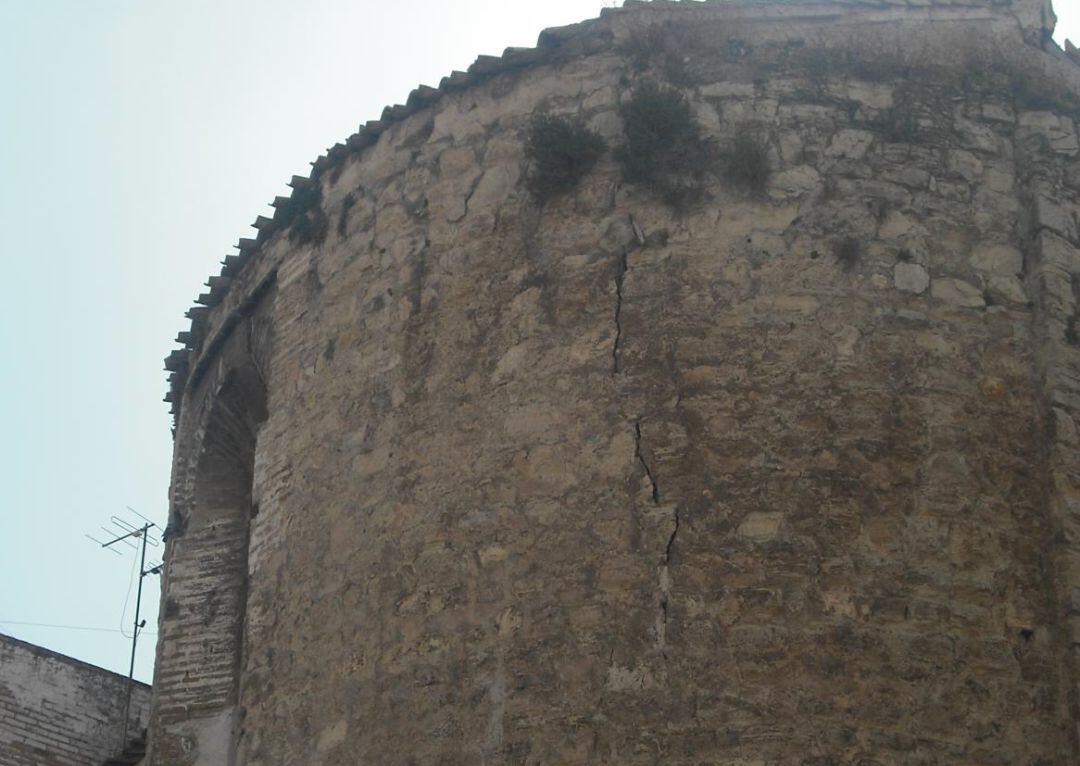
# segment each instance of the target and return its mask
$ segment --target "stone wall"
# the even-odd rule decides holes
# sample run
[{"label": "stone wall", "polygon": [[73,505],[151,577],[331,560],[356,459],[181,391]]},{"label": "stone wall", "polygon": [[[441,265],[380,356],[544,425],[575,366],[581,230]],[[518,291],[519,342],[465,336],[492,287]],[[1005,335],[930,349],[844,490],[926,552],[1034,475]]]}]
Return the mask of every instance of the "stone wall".
[{"label": "stone wall", "polygon": [[[82,766],[101,764],[122,751],[122,720],[128,681],[126,677],[0,634],[0,766]],[[133,687],[128,738],[136,739],[147,725],[151,687],[136,681]]]},{"label": "stone wall", "polygon": [[[635,4],[573,28],[545,32],[536,51],[511,51],[417,94],[320,160],[215,279],[170,365],[178,422],[151,763],[684,763],[1077,763],[1080,573],[1077,409],[1080,405],[1080,144],[1080,69],[1047,41],[1053,15],[1043,3]],[[619,106],[646,79],[681,91],[715,150],[703,200],[674,211],[645,186],[624,182],[613,150],[570,193],[540,204],[525,189],[524,132],[538,111],[577,117],[616,149],[626,141]],[[767,147],[770,176],[760,196],[731,184],[722,157],[747,132]]]}]

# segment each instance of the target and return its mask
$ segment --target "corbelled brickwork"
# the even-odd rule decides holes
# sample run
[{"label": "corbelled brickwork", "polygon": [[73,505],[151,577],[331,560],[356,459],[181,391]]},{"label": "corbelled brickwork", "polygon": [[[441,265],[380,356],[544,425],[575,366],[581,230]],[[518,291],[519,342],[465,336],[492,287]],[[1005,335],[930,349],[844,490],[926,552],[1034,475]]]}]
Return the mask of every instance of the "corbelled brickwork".
[{"label": "corbelled brickwork", "polygon": [[[1080,762],[1080,435],[1080,142],[1080,68],[1048,40],[1054,16],[1043,2],[632,4],[575,27],[544,32],[537,49],[487,59],[415,95],[323,158],[212,282],[169,364],[178,416],[170,530],[151,733],[151,763],[608,764],[1071,764]],[[720,159],[709,165],[703,198],[674,211],[646,185],[624,182],[615,151],[626,143],[622,104],[647,80],[681,92],[718,159],[747,134],[767,148],[769,175],[759,195],[733,184]],[[610,149],[574,190],[540,204],[526,189],[525,133],[533,115],[569,115],[604,137]]]},{"label": "corbelled brickwork", "polygon": [[[120,753],[126,744],[122,725],[128,681],[126,677],[0,634],[0,766],[97,766]],[[137,739],[147,725],[151,687],[136,681],[133,685],[127,739]]]}]

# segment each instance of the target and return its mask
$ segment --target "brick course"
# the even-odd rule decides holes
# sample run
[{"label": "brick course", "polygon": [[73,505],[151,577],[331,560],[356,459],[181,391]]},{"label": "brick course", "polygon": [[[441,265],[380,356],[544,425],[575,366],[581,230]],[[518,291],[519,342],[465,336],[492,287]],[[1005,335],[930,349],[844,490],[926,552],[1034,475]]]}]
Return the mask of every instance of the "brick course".
[{"label": "brick course", "polygon": [[[121,751],[121,725],[127,681],[125,677],[4,635],[0,635],[0,766],[87,766],[101,763]],[[147,725],[151,687],[135,681],[133,689],[128,739],[136,737]]]}]

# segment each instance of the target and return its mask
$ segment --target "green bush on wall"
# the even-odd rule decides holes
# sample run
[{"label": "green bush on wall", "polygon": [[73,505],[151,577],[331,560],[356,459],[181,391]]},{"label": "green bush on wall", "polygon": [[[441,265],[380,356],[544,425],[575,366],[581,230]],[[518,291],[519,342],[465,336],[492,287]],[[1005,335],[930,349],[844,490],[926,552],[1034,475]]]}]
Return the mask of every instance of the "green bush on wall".
[{"label": "green bush on wall", "polygon": [[543,201],[570,190],[590,171],[606,148],[605,143],[601,136],[585,127],[579,122],[563,117],[540,113],[531,120],[525,145],[525,155],[530,163],[530,170],[526,180],[527,189],[539,200]]},{"label": "green bush on wall", "polygon": [[693,119],[688,101],[679,91],[647,81],[635,87],[630,97],[620,108],[627,143],[616,152],[616,158],[621,163],[624,181],[645,185],[672,207],[682,208],[703,196],[705,175],[711,163],[711,147]]},{"label": "green bush on wall", "polygon": [[851,236],[847,236],[832,242],[832,248],[833,254],[840,266],[842,270],[849,272],[853,271],[862,259],[862,249],[859,240]]},{"label": "green bush on wall", "polygon": [[620,45],[619,50],[628,57],[635,72],[641,73],[651,69],[663,79],[674,86],[688,86],[693,79],[688,69],[687,57],[688,41],[677,39],[672,29],[665,25],[651,25],[645,28],[632,30],[624,42]]},{"label": "green bush on wall", "polygon": [[735,185],[755,195],[763,194],[769,175],[768,147],[765,139],[749,126],[744,126],[738,130],[725,155],[725,177]]},{"label": "green bush on wall", "polygon": [[289,238],[291,242],[301,244],[311,244],[320,245],[325,241],[328,228],[327,216],[320,207],[316,207],[297,217],[293,222],[289,230]]}]

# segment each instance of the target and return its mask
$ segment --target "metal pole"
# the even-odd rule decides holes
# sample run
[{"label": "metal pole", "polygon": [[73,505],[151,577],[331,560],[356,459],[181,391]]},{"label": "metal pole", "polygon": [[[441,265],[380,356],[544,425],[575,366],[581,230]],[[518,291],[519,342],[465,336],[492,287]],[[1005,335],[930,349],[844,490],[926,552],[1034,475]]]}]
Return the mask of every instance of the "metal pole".
[{"label": "metal pole", "polygon": [[152,525],[148,523],[142,527],[141,532],[142,542],[136,605],[129,670],[122,728],[123,732],[120,745],[120,754],[126,746],[131,699],[133,684],[133,675],[138,634],[140,627],[140,616],[142,583],[145,576],[145,558],[148,528]]}]

